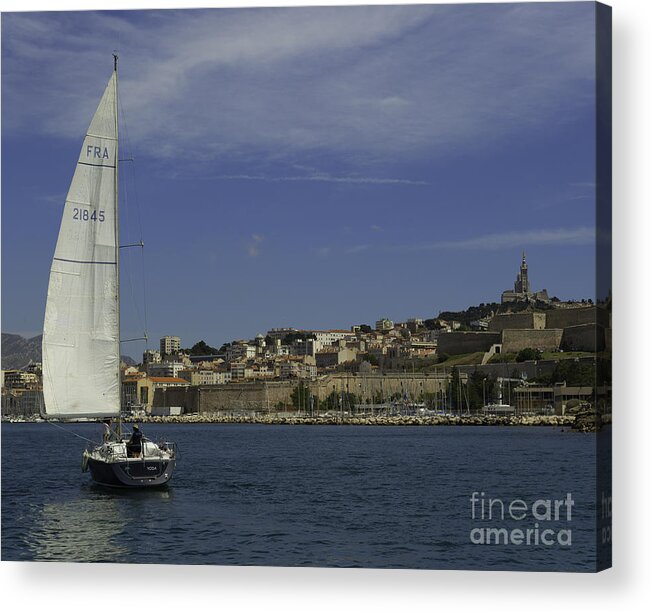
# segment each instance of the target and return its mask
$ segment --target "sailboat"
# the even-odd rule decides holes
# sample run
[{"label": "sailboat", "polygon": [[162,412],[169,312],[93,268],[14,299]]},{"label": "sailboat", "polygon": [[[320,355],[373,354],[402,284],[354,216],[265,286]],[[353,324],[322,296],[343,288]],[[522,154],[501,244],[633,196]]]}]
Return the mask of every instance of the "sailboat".
[{"label": "sailboat", "polygon": [[42,346],[44,417],[61,420],[98,419],[117,419],[117,430],[110,440],[84,451],[82,458],[82,470],[89,470],[94,482],[107,486],[139,488],[165,485],[170,479],[176,465],[176,446],[172,443],[155,443],[145,438],[129,441],[122,436],[120,377],[120,318],[118,172],[118,82],[117,55],[114,55],[113,72],[86,133],[66,200],[49,278]]}]

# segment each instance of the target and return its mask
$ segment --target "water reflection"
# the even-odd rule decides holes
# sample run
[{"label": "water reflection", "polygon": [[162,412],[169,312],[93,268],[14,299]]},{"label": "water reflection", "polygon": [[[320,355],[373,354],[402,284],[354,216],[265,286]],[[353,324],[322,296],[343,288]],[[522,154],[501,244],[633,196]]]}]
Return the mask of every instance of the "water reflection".
[{"label": "water reflection", "polygon": [[24,537],[24,541],[34,560],[90,562],[126,562],[131,554],[129,532],[139,524],[139,508],[153,502],[158,504],[171,501],[171,492],[167,490],[108,490],[96,485],[82,487],[81,497],[67,502],[46,503],[36,514],[32,527]]}]

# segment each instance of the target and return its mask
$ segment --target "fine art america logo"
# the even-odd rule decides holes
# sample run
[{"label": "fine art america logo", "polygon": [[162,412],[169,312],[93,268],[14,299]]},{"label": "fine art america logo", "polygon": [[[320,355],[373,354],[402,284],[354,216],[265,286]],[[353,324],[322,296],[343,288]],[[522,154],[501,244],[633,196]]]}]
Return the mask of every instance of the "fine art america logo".
[{"label": "fine art america logo", "polygon": [[[569,547],[572,543],[572,532],[571,528],[572,510],[575,503],[570,492],[562,498],[539,499],[528,502],[522,499],[505,500],[498,498],[489,497],[483,492],[474,492],[470,496],[471,516],[472,522],[481,524],[470,530],[470,541],[474,544],[494,545],[555,546]],[[519,525],[514,527],[514,522]]]}]

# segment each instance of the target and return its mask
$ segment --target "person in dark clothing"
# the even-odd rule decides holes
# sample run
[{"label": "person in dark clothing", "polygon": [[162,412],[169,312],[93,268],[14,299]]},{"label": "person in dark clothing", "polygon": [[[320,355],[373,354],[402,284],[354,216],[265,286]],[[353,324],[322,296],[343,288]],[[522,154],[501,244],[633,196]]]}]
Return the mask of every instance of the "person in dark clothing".
[{"label": "person in dark clothing", "polygon": [[139,457],[142,450],[142,433],[139,428],[139,427],[136,423],[133,427],[133,431],[130,438],[126,444],[128,457]]},{"label": "person in dark clothing", "polygon": [[112,437],[111,420],[110,418],[105,418],[103,421],[103,442],[106,443],[110,441]]}]

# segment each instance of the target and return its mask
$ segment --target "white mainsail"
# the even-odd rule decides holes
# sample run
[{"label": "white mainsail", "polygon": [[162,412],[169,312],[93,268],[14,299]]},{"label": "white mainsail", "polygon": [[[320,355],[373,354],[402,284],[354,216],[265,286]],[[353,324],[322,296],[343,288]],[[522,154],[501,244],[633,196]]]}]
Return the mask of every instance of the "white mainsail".
[{"label": "white mainsail", "polygon": [[46,415],[63,418],[114,416],[120,412],[119,332],[119,281],[117,197],[117,72],[114,71],[87,132],[67,196],[50,274],[42,342],[43,384]]}]

